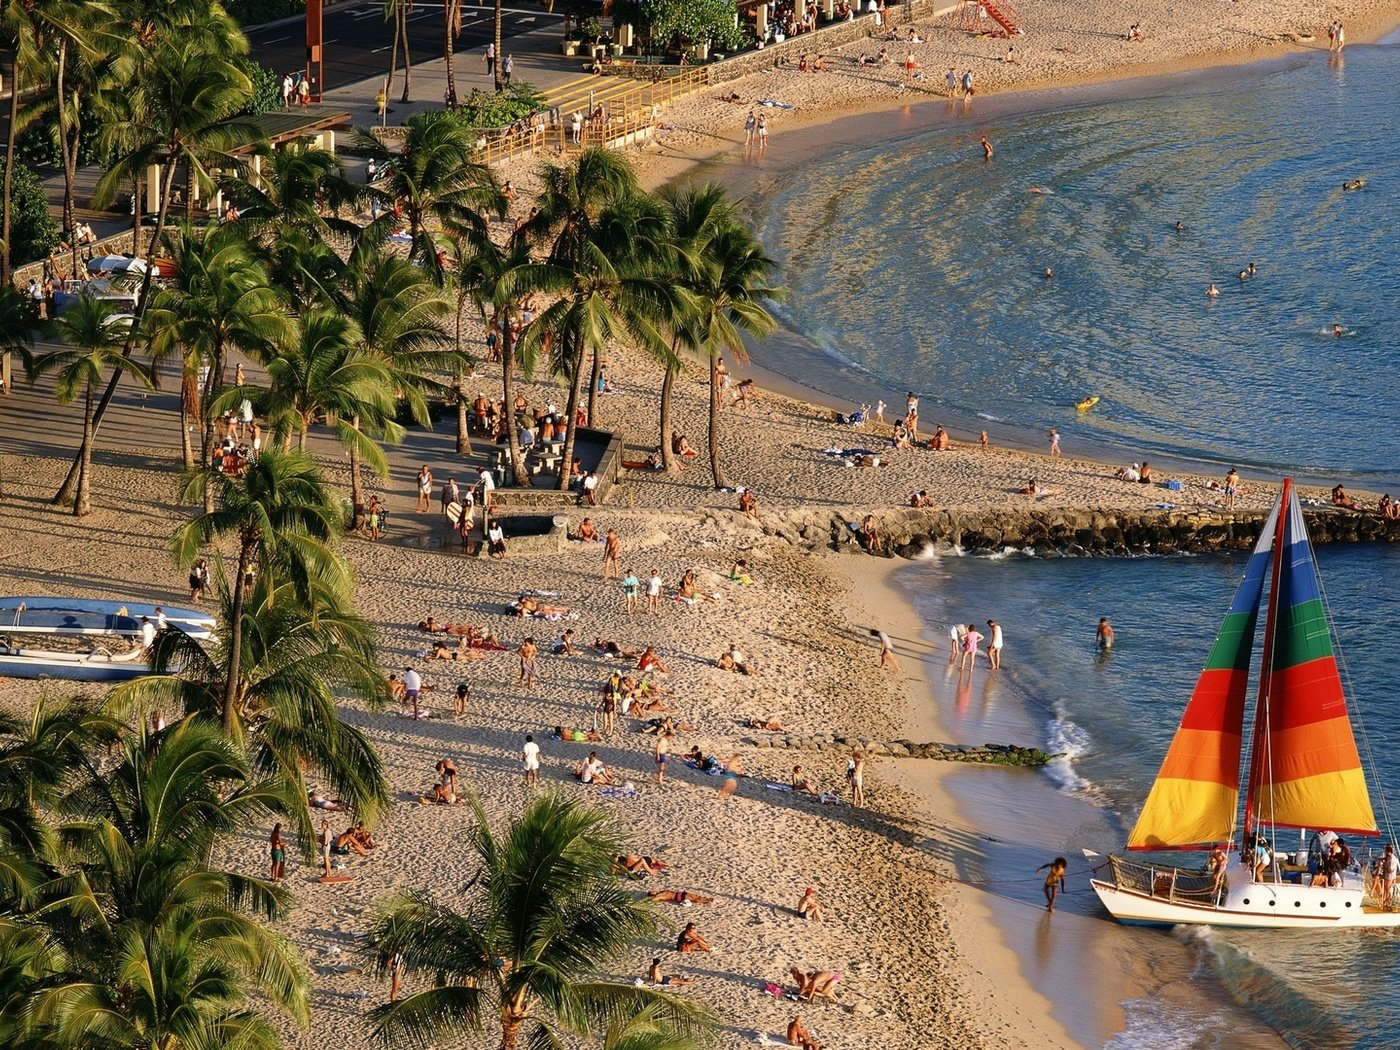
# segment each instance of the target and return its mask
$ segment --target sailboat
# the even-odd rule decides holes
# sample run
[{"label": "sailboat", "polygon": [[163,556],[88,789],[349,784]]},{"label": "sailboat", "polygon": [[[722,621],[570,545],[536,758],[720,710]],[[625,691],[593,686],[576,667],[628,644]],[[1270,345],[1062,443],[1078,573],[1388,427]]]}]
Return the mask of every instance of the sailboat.
[{"label": "sailboat", "polygon": [[[1292,480],[1287,479],[1249,560],[1242,580],[1127,844],[1129,852],[1213,851],[1214,865],[1194,867],[1114,855],[1107,859],[1112,879],[1090,879],[1106,909],[1122,923],[1157,925],[1191,924],[1247,928],[1371,927],[1400,925],[1396,901],[1380,901],[1382,882],[1371,877],[1365,859],[1348,871],[1321,864],[1319,845],[1341,836],[1350,848],[1379,831],[1347,706],[1315,559]],[[1272,844],[1279,829],[1313,830],[1313,848],[1292,853],[1253,849],[1256,839]],[[1247,687],[1261,605],[1265,611],[1258,695],[1247,725]],[[1243,835],[1235,841],[1243,792]]]}]

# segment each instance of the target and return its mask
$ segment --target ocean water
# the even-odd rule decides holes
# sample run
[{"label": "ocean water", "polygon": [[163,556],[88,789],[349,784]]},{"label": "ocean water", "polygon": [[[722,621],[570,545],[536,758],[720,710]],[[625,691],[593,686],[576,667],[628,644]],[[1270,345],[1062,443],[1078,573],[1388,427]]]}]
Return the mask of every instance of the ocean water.
[{"label": "ocean water", "polygon": [[[1400,46],[1349,47],[1342,61],[1317,53],[1245,70],[1141,82],[1141,98],[1062,92],[1027,101],[1000,99],[912,108],[896,131],[841,137],[816,162],[759,170],[749,200],[792,295],[779,309],[789,335],[762,347],[760,364],[849,402],[884,400],[897,407],[912,386],[959,436],[986,425],[995,440],[1042,446],[1047,427],[1059,428],[1066,451],[1211,464],[1400,488],[1400,429],[1379,425],[1400,395],[1400,273],[1395,232],[1400,215],[1400,108],[1394,104]],[[984,132],[995,144],[995,159],[985,164],[977,140]],[[1103,400],[1086,414],[1072,407],[1090,394]],[[1252,261],[1258,273],[1242,283],[1237,274]]]},{"label": "ocean water", "polygon": [[[1076,821],[1049,845],[1073,858],[1082,847],[1105,853],[1121,849],[1124,836],[1139,810],[1243,571],[1244,555],[1156,558],[1037,558],[1011,553],[992,557],[945,554],[916,564],[902,575],[932,638],[950,623],[997,619],[1006,628],[1006,664],[996,677],[981,667],[945,692],[943,716],[958,739],[978,742],[1029,733],[1031,742],[1068,756],[1044,772],[1053,791],[1085,800],[1104,814],[1102,821]],[[1302,932],[1188,931],[1179,934],[1200,962],[1193,980],[1222,990],[1300,1048],[1379,1048],[1400,1045],[1400,990],[1391,979],[1400,963],[1400,936],[1390,930],[1331,935]],[[1392,696],[1400,672],[1400,638],[1395,631],[1400,549],[1389,547],[1320,547],[1319,561],[1357,719],[1361,721],[1378,782],[1396,791],[1391,801],[1400,804],[1400,712]],[[1208,993],[1204,1013],[1167,1010],[1153,999],[1127,1004],[1128,1030],[1110,1044],[1115,1047],[1230,1046],[1228,1014],[1211,1009]],[[1100,616],[1110,617],[1118,643],[1106,656],[1095,649],[1095,630]],[[1079,879],[1073,909],[1113,923]],[[1125,931],[1135,950],[1150,949],[1165,932]],[[1387,812],[1377,796],[1378,819],[1400,818],[1400,808]],[[1281,830],[1279,848],[1294,847]],[[1031,884],[1021,894],[1033,899],[1038,890]]]}]

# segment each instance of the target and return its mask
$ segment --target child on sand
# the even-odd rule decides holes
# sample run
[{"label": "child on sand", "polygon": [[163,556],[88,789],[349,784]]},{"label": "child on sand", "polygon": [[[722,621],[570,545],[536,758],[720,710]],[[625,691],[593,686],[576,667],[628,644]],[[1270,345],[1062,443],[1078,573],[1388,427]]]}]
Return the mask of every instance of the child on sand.
[{"label": "child on sand", "polygon": [[1044,883],[1043,891],[1047,900],[1047,911],[1053,912],[1057,892],[1061,893],[1066,892],[1065,881],[1065,876],[1067,868],[1067,860],[1063,857],[1057,857],[1051,862],[1035,869],[1037,873],[1049,869]]}]

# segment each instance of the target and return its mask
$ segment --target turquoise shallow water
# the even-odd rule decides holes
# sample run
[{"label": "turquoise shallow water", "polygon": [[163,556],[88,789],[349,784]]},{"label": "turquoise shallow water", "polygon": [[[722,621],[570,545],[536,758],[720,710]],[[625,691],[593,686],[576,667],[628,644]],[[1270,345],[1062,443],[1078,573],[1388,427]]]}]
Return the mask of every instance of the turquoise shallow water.
[{"label": "turquoise shallow water", "polygon": [[[1037,443],[1050,425],[1060,429],[1067,450],[1114,447],[1131,459],[1170,456],[1400,487],[1400,432],[1387,424],[1400,389],[1400,330],[1396,232],[1400,211],[1400,119],[1394,102],[1400,47],[1349,49],[1343,63],[1309,55],[1271,67],[1144,88],[1144,98],[1076,101],[1070,94],[1038,111],[1009,114],[956,107],[915,110],[914,128],[895,142],[838,148],[799,169],[771,174],[751,200],[793,295],[780,310],[795,337],[765,350],[761,363],[852,402],[882,397],[897,406],[910,385],[965,430],[986,424],[995,438]],[[976,139],[985,132],[997,145],[994,161],[984,164]],[[1092,412],[1078,415],[1071,406],[1092,393],[1103,399]],[[1236,274],[1252,261],[1259,272],[1242,283]],[[1341,184],[1359,177],[1367,186],[1350,193]],[[1213,281],[1222,293],[1214,302],[1204,292]]]}]

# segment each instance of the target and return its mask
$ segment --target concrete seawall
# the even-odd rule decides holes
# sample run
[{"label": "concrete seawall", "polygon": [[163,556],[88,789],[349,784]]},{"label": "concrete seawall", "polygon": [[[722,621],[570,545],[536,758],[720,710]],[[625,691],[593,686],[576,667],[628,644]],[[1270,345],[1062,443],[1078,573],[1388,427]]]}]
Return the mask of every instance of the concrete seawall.
[{"label": "concrete seawall", "polygon": [[[1249,549],[1257,540],[1266,515],[1259,513],[1232,513],[1179,510],[1143,512],[1038,508],[968,512],[897,508],[874,511],[886,554],[914,558],[934,544],[950,544],[966,550],[1026,550],[1048,555],[1192,553]],[[730,511],[707,514],[705,523],[735,537],[757,532],[814,550],[864,551],[859,526],[867,511],[845,508],[808,508],[769,512],[757,523]],[[1374,514],[1323,509],[1305,514],[1313,543],[1400,542],[1400,520],[1383,519]]]}]

